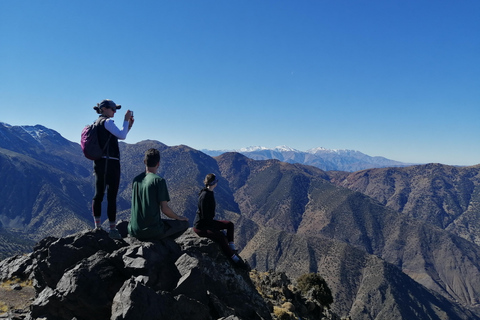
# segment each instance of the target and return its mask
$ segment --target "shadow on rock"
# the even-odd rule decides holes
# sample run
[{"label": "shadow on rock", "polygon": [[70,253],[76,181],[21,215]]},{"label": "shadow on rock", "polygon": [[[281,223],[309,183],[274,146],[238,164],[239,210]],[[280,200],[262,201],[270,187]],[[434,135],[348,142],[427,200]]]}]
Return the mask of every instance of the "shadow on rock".
[{"label": "shadow on rock", "polygon": [[236,268],[221,252],[217,244],[205,238],[200,238],[190,229],[179,238],[152,242],[142,242],[130,237],[119,240],[112,240],[104,230],[85,231],[65,238],[48,237],[38,243],[31,254],[8,259],[0,262],[0,275],[2,279],[14,277],[32,279],[37,293],[26,319],[46,318],[50,320],[77,319],[109,319],[113,320],[128,319],[190,319],[271,319],[271,309],[256,290],[250,279],[247,271]]}]

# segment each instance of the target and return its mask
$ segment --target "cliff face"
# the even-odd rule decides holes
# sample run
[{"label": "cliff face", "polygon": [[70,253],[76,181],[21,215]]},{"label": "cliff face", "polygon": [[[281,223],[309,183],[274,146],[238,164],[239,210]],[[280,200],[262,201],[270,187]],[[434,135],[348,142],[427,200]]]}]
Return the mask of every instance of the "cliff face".
[{"label": "cliff face", "polygon": [[[130,237],[113,241],[104,230],[85,231],[62,238],[48,237],[39,242],[32,253],[13,257],[0,262],[0,281],[14,278],[33,281],[36,296],[25,318],[30,319],[69,320],[74,318],[78,320],[89,319],[171,319],[175,320],[186,319],[250,319],[271,320],[275,302],[265,300],[256,289],[266,290],[265,285],[253,283],[247,271],[235,267],[221,252],[218,245],[207,239],[198,237],[190,229],[175,240],[169,239],[153,242],[142,242]],[[313,310],[309,301],[310,309],[317,313],[324,308],[318,305]],[[298,300],[308,301],[297,294],[290,293]],[[333,314],[327,319],[338,319]],[[301,310],[308,315],[308,309]],[[288,298],[280,300],[287,302]]]}]

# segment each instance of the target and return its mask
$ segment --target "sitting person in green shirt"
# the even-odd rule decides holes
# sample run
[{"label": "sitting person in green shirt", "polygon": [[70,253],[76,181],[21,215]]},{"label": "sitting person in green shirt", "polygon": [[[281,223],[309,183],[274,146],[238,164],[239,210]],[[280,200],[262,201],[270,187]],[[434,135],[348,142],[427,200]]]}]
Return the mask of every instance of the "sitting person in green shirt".
[{"label": "sitting person in green shirt", "polygon": [[[131,217],[128,226],[128,233],[132,236],[140,240],[159,240],[168,237],[175,238],[185,232],[189,227],[189,223],[187,217],[178,216],[168,205],[170,198],[165,180],[157,174],[160,163],[160,152],[153,148],[146,151],[144,161],[147,170],[134,178],[132,186],[132,196]],[[174,220],[161,219],[161,211],[167,216]]]}]

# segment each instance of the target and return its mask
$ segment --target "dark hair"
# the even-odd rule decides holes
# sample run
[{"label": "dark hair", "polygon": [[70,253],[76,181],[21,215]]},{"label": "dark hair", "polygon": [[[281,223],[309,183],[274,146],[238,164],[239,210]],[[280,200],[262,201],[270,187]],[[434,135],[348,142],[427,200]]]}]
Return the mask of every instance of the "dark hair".
[{"label": "dark hair", "polygon": [[215,184],[218,180],[216,178],[215,174],[211,173],[209,174],[207,174],[204,180],[204,184],[206,188],[207,187]]},{"label": "dark hair", "polygon": [[149,149],[145,152],[144,162],[147,167],[153,167],[157,165],[160,161],[160,153],[157,149],[153,148]]},{"label": "dark hair", "polygon": [[114,109],[118,110],[121,109],[121,105],[118,105],[111,100],[109,99],[105,99],[103,100],[95,106],[93,108],[97,113],[98,114],[102,114],[102,110],[105,108],[106,109]]},{"label": "dark hair", "polygon": [[102,109],[99,107],[100,105],[98,102],[97,105],[92,108],[96,111],[97,114],[102,114]]},{"label": "dark hair", "polygon": [[199,193],[200,194],[205,191],[208,190],[208,186],[210,186],[215,184],[219,181],[216,178],[215,174],[211,173],[207,174],[204,180],[204,188],[201,189]]}]

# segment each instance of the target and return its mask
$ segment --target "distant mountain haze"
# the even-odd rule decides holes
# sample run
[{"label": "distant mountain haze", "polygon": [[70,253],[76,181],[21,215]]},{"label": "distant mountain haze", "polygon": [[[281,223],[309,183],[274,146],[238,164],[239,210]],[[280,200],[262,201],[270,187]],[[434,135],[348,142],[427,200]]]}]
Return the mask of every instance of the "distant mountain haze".
[{"label": "distant mountain haze", "polygon": [[201,151],[212,156],[217,156],[229,152],[237,152],[255,160],[263,160],[274,159],[290,163],[298,163],[314,166],[326,171],[333,170],[353,172],[365,169],[389,167],[401,167],[411,165],[410,164],[392,160],[377,156],[373,157],[358,151],[352,150],[333,150],[320,147],[307,150],[308,151],[301,151],[285,146],[279,146],[275,148],[258,147],[250,147],[233,150],[212,150],[202,149]]},{"label": "distant mountain haze", "polygon": [[[197,197],[206,174],[212,172],[220,178],[215,193],[217,204],[217,217],[232,220],[236,227],[235,240],[242,256],[259,271],[271,269],[285,272],[293,279],[306,272],[318,272],[326,279],[334,296],[333,311],[342,316],[350,315],[354,319],[480,319],[480,253],[479,202],[480,166],[456,167],[434,164],[403,167],[374,168],[360,171],[324,171],[316,166],[269,159],[255,160],[237,152],[228,152],[214,157],[186,146],[167,146],[157,141],[150,140],[132,144],[120,143],[122,176],[118,200],[118,219],[128,219],[130,212],[131,184],[133,177],[144,170],[143,157],[145,150],[154,147],[161,151],[160,175],[166,179],[171,198],[170,206],[179,214],[186,216],[192,223],[195,216]],[[48,236],[62,236],[93,227],[90,205],[93,194],[92,161],[84,158],[79,145],[64,139],[56,132],[41,126],[27,127],[10,126],[0,123],[0,177],[5,183],[1,186],[0,219],[0,250],[2,257],[30,250],[32,243]]]}]

